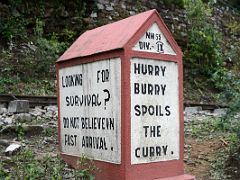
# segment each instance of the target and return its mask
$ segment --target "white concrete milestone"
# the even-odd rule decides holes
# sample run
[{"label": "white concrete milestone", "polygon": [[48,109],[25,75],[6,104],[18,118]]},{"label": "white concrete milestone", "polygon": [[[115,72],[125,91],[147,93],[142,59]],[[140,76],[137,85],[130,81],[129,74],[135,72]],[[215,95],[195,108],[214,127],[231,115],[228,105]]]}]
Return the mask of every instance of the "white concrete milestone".
[{"label": "white concrete milestone", "polygon": [[136,58],[132,58],[131,61],[131,76],[130,74],[131,82],[131,164],[137,164],[164,161],[179,159],[179,137],[180,139],[179,130],[179,94],[178,87],[179,89],[178,76],[178,67],[177,63],[173,62]]},{"label": "white concrete milestone", "polygon": [[96,160],[121,164],[121,124],[120,120],[121,106],[121,66],[119,58],[114,58],[65,68],[59,70],[60,114],[60,127],[61,149],[63,154],[79,156],[83,153],[88,156]]}]

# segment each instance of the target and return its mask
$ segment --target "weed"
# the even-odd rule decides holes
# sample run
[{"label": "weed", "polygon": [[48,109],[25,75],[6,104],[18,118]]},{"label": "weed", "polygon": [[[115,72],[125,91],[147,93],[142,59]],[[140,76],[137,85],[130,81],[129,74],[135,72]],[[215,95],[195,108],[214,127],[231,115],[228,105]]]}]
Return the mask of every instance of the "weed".
[{"label": "weed", "polygon": [[[224,76],[217,75],[217,78],[221,78],[222,81],[219,81],[218,86],[222,91],[221,96],[223,102],[226,102],[229,107],[227,112],[225,116],[223,116],[217,124],[217,126],[222,132],[230,134],[227,138],[229,144],[225,152],[220,151],[213,166],[215,169],[220,179],[239,179],[240,175],[240,121],[240,116],[238,115],[240,107],[240,81],[237,75],[223,71]],[[223,159],[223,152],[225,157]]]},{"label": "weed", "polygon": [[182,8],[184,7],[184,0],[163,0],[164,4],[169,7],[173,4],[174,4]]},{"label": "weed", "polygon": [[57,134],[55,133],[57,132],[55,128],[53,128],[47,127],[49,128],[45,128],[44,131],[45,136],[49,136],[48,137],[55,135],[53,134]]},{"label": "weed", "polygon": [[40,159],[36,157],[32,150],[26,148],[25,150],[16,155],[8,162],[8,166],[5,166],[3,162],[0,162],[0,179],[16,179],[20,177],[23,179],[33,180],[31,179],[50,179],[59,180],[64,179],[64,174],[71,174],[71,179],[91,180],[95,179],[94,178],[94,174],[97,169],[92,160],[91,160],[84,155],[81,156],[78,163],[78,169],[69,169],[60,156],[53,157],[49,155],[45,155],[44,157]]},{"label": "weed", "polygon": [[210,171],[211,177],[211,179],[228,179],[227,175],[224,173],[225,169],[224,170],[225,166],[225,162],[226,158],[228,158],[226,154],[226,150],[222,149],[220,149],[216,156],[215,160],[214,161],[211,165],[212,167]]},{"label": "weed", "polygon": [[14,177],[23,177],[26,179],[38,179],[42,176],[43,172],[41,165],[35,158],[34,154],[33,153],[30,149],[26,149],[19,154],[13,157],[12,162],[14,165],[11,170],[13,171],[11,172]]},{"label": "weed", "polygon": [[57,157],[53,159],[51,156],[47,155],[43,158],[43,160],[42,161],[44,173],[44,177],[47,179],[54,179],[59,180],[57,179],[62,179],[62,174],[64,170],[65,165],[64,163],[58,155]]},{"label": "weed", "polygon": [[213,135],[216,135],[221,132],[222,129],[219,126],[219,122],[222,120],[219,118],[207,118],[205,119],[197,122],[197,120],[191,121],[193,122],[188,122],[185,127],[185,135],[187,136],[191,136],[197,138],[203,138],[207,137],[208,138],[212,138]]},{"label": "weed", "polygon": [[80,178],[84,180],[93,180],[94,178],[94,173],[99,170],[95,165],[93,161],[94,160],[89,159],[86,155],[82,154],[80,157],[80,158],[78,162],[79,169],[74,172],[75,177]]},{"label": "weed", "polygon": [[220,46],[221,40],[221,35],[215,30],[213,24],[209,23],[208,19],[211,15],[211,7],[207,4],[203,3],[202,0],[190,1],[192,0],[185,0],[185,6],[187,14],[187,18],[191,25],[191,26],[188,30],[188,44],[184,52],[185,58],[184,65],[190,69],[196,74],[201,75],[208,77],[218,69],[222,67],[223,60],[222,59],[222,50]]},{"label": "weed", "polygon": [[240,24],[238,22],[234,21],[230,23],[229,22],[228,27],[229,29],[232,34],[236,34],[240,33]]},{"label": "weed", "polygon": [[45,24],[44,21],[43,21],[38,18],[37,17],[35,24],[36,24],[34,30],[34,35],[37,37],[42,37],[44,33],[44,28]]},{"label": "weed", "polygon": [[2,19],[0,22],[0,34],[3,40],[3,41],[8,42],[12,41],[12,40],[16,41],[18,40],[22,40],[26,38],[27,37],[27,33],[25,28],[27,24],[27,22],[23,19],[25,18],[17,17],[9,17],[11,18]]},{"label": "weed", "polygon": [[2,163],[0,163],[0,179],[5,179],[8,175],[9,174],[5,171]]},{"label": "weed", "polygon": [[25,134],[24,126],[25,125],[21,123],[17,123],[16,128],[17,138],[20,140],[22,140]]}]

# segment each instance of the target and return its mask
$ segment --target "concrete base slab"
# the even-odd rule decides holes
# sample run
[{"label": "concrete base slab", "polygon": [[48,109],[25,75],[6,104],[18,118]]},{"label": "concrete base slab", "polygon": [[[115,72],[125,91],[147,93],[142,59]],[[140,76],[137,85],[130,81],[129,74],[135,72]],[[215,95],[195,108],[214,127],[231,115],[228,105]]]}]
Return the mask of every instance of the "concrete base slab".
[{"label": "concrete base slab", "polygon": [[186,174],[184,174],[182,175],[176,176],[163,178],[155,179],[156,180],[196,180],[195,176],[190,175]]},{"label": "concrete base slab", "polygon": [[27,100],[13,100],[15,101],[10,101],[8,107],[8,112],[13,113],[28,113],[29,111],[29,101]]}]

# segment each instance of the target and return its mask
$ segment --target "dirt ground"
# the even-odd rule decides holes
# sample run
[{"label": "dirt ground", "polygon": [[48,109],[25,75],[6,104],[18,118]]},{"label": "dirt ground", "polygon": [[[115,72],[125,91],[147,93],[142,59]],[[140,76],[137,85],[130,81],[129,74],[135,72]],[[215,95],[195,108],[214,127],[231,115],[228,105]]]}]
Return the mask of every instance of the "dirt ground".
[{"label": "dirt ground", "polygon": [[214,161],[217,150],[223,146],[223,142],[220,140],[215,138],[209,139],[199,139],[190,137],[186,137],[185,140],[185,148],[184,159],[185,173],[187,173],[195,176],[197,180],[207,180],[211,179],[210,177],[211,163]]},{"label": "dirt ground", "polygon": [[[209,180],[211,167],[211,163],[212,163],[215,157],[215,155],[218,149],[222,146],[222,142],[218,139],[212,138],[214,139],[199,139],[190,137],[186,137],[188,138],[185,138],[185,150],[184,157],[185,173],[190,174],[195,176],[197,180]],[[55,137],[50,136],[52,137],[36,136],[28,137],[24,142],[26,146],[30,147],[39,157],[43,156],[47,154],[52,154],[52,156],[55,156],[58,152],[57,147],[57,143],[56,134]],[[2,154],[1,153],[1,158],[8,158]],[[5,140],[8,136],[2,136]],[[3,145],[1,149],[3,152]]]},{"label": "dirt ground", "polygon": [[[224,148],[224,142],[220,138],[216,138],[204,137],[202,139],[199,137],[194,137],[190,135],[185,137],[184,161],[185,169],[185,173],[190,174],[195,176],[197,180],[210,180],[211,163],[214,161],[217,152],[219,148]],[[26,133],[21,141],[23,150],[25,147],[32,149],[35,155],[40,158],[50,153],[51,157],[56,157],[58,153],[57,131],[57,127],[55,124],[54,128],[52,127],[53,132],[46,131],[36,132],[36,130],[34,134],[30,133],[30,134]],[[12,133],[8,134],[1,134],[0,139],[5,139],[10,142],[18,140],[16,139],[17,134]],[[5,155],[4,151],[6,147],[0,144],[0,162],[9,159],[10,157]]]}]

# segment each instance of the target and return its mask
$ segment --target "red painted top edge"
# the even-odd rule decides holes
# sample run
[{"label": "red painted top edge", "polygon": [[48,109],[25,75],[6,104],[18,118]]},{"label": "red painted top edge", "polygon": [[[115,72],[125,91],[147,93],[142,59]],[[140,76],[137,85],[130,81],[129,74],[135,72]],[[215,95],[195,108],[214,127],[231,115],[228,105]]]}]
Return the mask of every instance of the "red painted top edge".
[{"label": "red painted top edge", "polygon": [[102,26],[92,30],[87,31],[80,36],[70,47],[57,61],[57,62],[75,58],[79,57],[83,57],[104,52],[112,50],[119,49],[123,48],[126,44],[132,37],[151,16],[153,14],[158,12],[154,9],[127,18],[107,25]]}]

